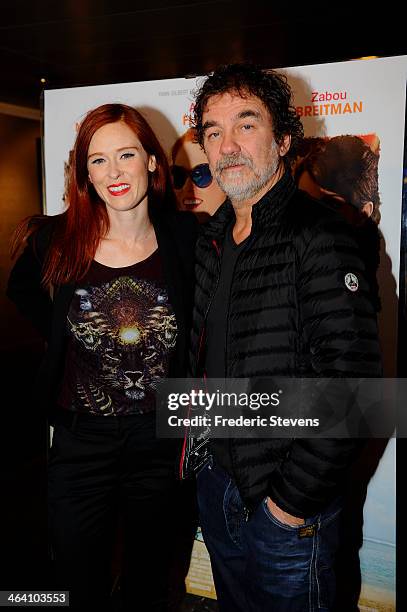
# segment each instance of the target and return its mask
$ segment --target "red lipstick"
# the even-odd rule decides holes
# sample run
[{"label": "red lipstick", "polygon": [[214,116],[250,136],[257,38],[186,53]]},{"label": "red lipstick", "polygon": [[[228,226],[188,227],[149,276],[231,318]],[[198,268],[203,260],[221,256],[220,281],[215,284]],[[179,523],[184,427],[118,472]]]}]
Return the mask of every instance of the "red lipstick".
[{"label": "red lipstick", "polygon": [[121,196],[127,193],[130,189],[130,185],[127,183],[120,183],[118,184],[113,184],[108,186],[107,188],[110,194],[114,196]]}]

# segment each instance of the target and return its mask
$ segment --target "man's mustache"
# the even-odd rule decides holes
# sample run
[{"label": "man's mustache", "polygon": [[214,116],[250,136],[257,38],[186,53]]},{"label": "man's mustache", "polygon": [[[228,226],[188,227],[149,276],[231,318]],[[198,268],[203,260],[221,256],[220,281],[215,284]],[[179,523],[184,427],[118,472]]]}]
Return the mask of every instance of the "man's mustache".
[{"label": "man's mustache", "polygon": [[251,158],[241,154],[234,155],[232,154],[230,155],[226,155],[221,158],[217,163],[215,169],[218,173],[227,168],[237,165],[245,165],[252,169],[253,169],[253,162]]}]

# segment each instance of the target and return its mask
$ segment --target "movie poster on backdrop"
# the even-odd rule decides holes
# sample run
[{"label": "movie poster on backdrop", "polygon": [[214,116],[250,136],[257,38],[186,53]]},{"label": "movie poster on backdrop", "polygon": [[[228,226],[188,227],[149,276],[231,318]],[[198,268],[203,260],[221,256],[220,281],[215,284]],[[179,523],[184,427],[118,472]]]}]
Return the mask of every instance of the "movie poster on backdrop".
[{"label": "movie poster on backdrop", "polygon": [[[377,272],[380,299],[378,318],[385,376],[397,376],[397,330],[401,215],[405,126],[405,106],[407,57],[398,57],[295,68],[284,71],[294,91],[295,105],[304,125],[305,142],[295,173],[300,186],[317,197],[333,191],[358,206],[357,189],[350,193],[348,185],[359,186],[359,191],[368,191],[377,211],[369,221],[374,230],[378,224],[380,239],[380,264]],[[386,445],[385,441],[370,441],[353,473],[354,488],[360,495],[351,496],[351,502],[347,509],[346,532],[348,545],[343,543],[343,576],[339,577],[341,589],[352,589],[352,583],[357,580],[357,567],[351,562],[357,552],[358,530],[363,521],[363,545],[359,553],[362,575],[362,590],[359,604],[360,610],[395,611],[396,515],[395,499],[396,493],[395,479],[396,447],[393,439]],[[369,168],[376,166],[378,170],[378,186],[368,185]],[[366,267],[372,266],[374,275],[377,257],[368,243],[369,252]],[[365,504],[362,491],[365,486],[367,491]],[[346,573],[346,561],[350,567]]]},{"label": "movie poster on backdrop", "polygon": [[[378,168],[379,181],[371,194],[375,211],[374,222],[379,221],[380,241],[380,264],[378,272],[381,306],[378,313],[381,342],[384,349],[385,376],[396,376],[397,326],[401,210],[407,56],[355,61],[282,69],[293,89],[295,107],[303,122],[306,139],[294,171],[300,186],[319,198],[335,191],[358,206],[357,190],[342,191],[347,182],[364,188],[366,173],[360,170],[360,159],[367,159]],[[64,178],[77,127],[88,110],[109,102],[120,102],[137,107],[151,124],[166,151],[173,170],[174,185],[179,208],[192,210],[201,218],[214,212],[225,198],[216,184],[205,180],[206,157],[194,140],[190,129],[194,90],[201,80],[197,77],[52,90],[44,91],[44,157],[46,197],[45,209],[48,214],[59,214],[64,208]],[[368,485],[369,476],[375,472],[367,490],[367,499],[364,508],[363,546],[361,550],[362,582],[361,610],[395,610],[395,445],[392,439],[389,444],[372,444],[355,472],[358,481]],[[214,596],[211,578],[199,535],[188,583],[192,592]],[[352,550],[345,550],[343,555],[357,555],[358,530],[362,523],[363,487],[358,486],[359,521],[349,540],[356,542]],[[326,177],[322,185],[313,179],[321,177],[321,159]],[[332,176],[337,177],[338,173],[346,177],[346,181],[332,183]]]}]

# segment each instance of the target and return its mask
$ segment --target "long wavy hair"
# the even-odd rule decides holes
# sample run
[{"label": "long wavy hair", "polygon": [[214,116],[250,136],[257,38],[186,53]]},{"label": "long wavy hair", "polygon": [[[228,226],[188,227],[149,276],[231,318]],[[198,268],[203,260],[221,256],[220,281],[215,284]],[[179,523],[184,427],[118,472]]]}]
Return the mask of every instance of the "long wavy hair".
[{"label": "long wavy hair", "polygon": [[[89,180],[87,161],[89,145],[95,132],[104,125],[122,121],[132,129],[148,155],[154,155],[156,162],[156,169],[149,174],[148,201],[149,213],[153,215],[160,211],[177,208],[172,186],[167,158],[156,136],[146,120],[137,110],[124,104],[106,104],[88,112],[80,125],[67,168],[65,199],[67,207],[63,214],[53,217],[53,227],[51,243],[43,265],[42,280],[44,286],[57,285],[76,282],[82,278],[88,271],[100,241],[109,231],[109,220],[106,207]],[[13,236],[11,249],[13,257],[24,242],[41,226],[49,221],[49,217],[39,215],[25,219],[19,224]]]}]

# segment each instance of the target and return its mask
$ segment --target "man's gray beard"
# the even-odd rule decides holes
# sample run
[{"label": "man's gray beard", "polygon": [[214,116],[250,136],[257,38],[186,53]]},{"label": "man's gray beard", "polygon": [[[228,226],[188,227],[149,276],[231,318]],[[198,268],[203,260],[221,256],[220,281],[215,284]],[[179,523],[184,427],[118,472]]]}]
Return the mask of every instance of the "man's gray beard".
[{"label": "man's gray beard", "polygon": [[[241,154],[224,156],[217,164],[213,173],[220,187],[233,203],[237,204],[248,200],[256,196],[268,184],[279,168],[280,162],[280,158],[278,154],[278,147],[276,146],[273,150],[274,155],[270,156],[270,164],[261,170],[256,172],[251,159]],[[244,164],[253,170],[254,174],[253,178],[244,183],[225,182],[222,178],[222,170],[227,167],[236,164]]]}]

